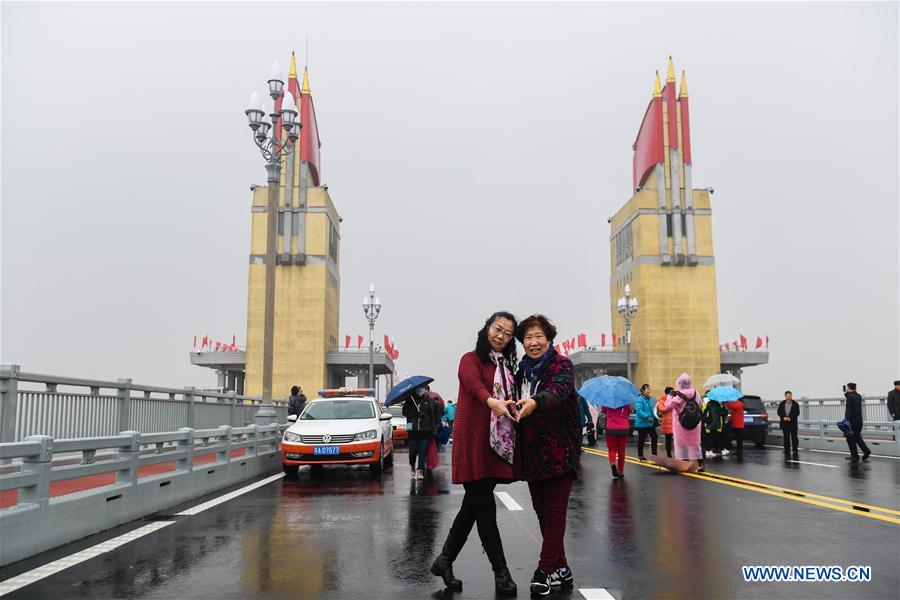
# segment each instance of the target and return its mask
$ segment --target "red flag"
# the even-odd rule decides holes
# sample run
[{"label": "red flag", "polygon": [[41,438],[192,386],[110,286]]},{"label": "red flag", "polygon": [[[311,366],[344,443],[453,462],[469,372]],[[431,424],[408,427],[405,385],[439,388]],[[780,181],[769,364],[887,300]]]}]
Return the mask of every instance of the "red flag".
[{"label": "red flag", "polygon": [[570,341],[570,349],[571,351],[575,351],[576,349],[576,338],[573,337]]},{"label": "red flag", "polygon": [[554,347],[557,353],[557,354],[561,354],[561,352],[560,345],[555,345]]},{"label": "red flag", "polygon": [[769,338],[767,335],[765,338],[765,346],[766,350],[768,350],[769,344]]},{"label": "red flag", "polygon": [[757,349],[757,350],[761,348],[763,344],[762,338],[758,336],[756,342],[755,349]]},{"label": "red flag", "polygon": [[221,346],[221,342],[217,341],[216,342],[215,347],[215,351],[219,351],[219,350]]},{"label": "red flag", "polygon": [[582,333],[581,333],[579,334],[578,335],[578,347],[581,348],[586,348],[587,344],[586,339],[586,334]]},{"label": "red flag", "polygon": [[204,336],[202,343],[201,349],[204,348],[205,348],[209,345],[208,336]]},{"label": "red flag", "polygon": [[747,348],[747,339],[744,335],[740,335],[740,340],[742,349],[746,350]]},{"label": "red flag", "polygon": [[563,353],[568,356],[569,350],[569,344],[568,340],[564,340],[562,343]]},{"label": "red flag", "polygon": [[392,347],[390,343],[390,339],[388,335],[386,333],[384,336],[384,347],[387,353],[390,355],[392,350]]},{"label": "red flag", "polygon": [[606,335],[605,333],[601,333],[601,347],[605,347],[606,345]]},{"label": "red flag", "polygon": [[364,338],[362,335],[358,335],[358,349],[362,349],[361,348]]},{"label": "red flag", "polygon": [[613,347],[617,346],[617,337],[615,333],[612,333]]},{"label": "red flag", "polygon": [[351,336],[349,335],[345,335],[345,349],[348,349],[351,341]]},{"label": "red flag", "polygon": [[236,336],[234,333],[233,336],[231,346],[236,346]]},{"label": "red flag", "polygon": [[197,337],[195,334],[193,341],[193,348],[196,349],[197,343]]},{"label": "red flag", "polygon": [[734,351],[736,351],[740,348],[739,343],[736,339],[733,343],[734,349]]}]

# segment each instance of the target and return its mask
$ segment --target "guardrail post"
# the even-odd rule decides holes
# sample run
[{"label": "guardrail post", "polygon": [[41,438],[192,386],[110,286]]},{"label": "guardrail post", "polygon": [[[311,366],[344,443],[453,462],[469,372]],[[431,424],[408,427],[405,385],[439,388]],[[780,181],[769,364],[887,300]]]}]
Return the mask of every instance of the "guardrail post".
[{"label": "guardrail post", "polygon": [[184,397],[187,402],[188,407],[187,418],[187,423],[186,428],[195,429],[195,418],[194,414],[195,410],[195,387],[191,386],[184,388]]},{"label": "guardrail post", "polygon": [[[228,391],[228,396],[230,401],[229,410],[229,425],[235,426],[236,404],[237,400],[235,390]],[[242,423],[237,426],[244,425]]]},{"label": "guardrail post", "polygon": [[894,441],[897,447],[898,456],[900,456],[900,420],[893,420],[893,429]]},{"label": "guardrail post", "polygon": [[247,454],[251,456],[258,456],[259,437],[259,433],[255,424],[252,424],[248,426],[250,430],[247,435],[248,440],[252,442],[246,449]]},{"label": "guardrail post", "polygon": [[809,401],[805,401],[801,400],[800,403],[801,412],[800,413],[800,420],[810,420],[810,416]]},{"label": "guardrail post", "polygon": [[15,442],[17,413],[17,394],[19,365],[9,364],[0,365],[0,443]]},{"label": "guardrail post", "polygon": [[117,389],[118,403],[118,431],[123,432],[129,429],[130,425],[131,391],[132,378],[119,378],[116,382],[120,385]]},{"label": "guardrail post", "polygon": [[116,479],[117,483],[125,483],[133,486],[137,485],[140,453],[140,433],[136,431],[122,431],[119,435],[132,437],[129,442],[124,442],[118,449],[119,456],[129,460],[129,465],[116,472]]},{"label": "guardrail post", "polygon": [[224,444],[224,448],[221,448],[217,453],[217,462],[227,463],[230,462],[230,458],[232,441],[232,437],[231,433],[232,427],[227,425],[223,425],[218,428],[221,432],[219,436],[218,436],[220,444]]},{"label": "guardrail post", "polygon": [[38,480],[34,486],[19,488],[18,504],[37,504],[42,511],[48,507],[49,502],[53,447],[53,438],[49,436],[37,435],[26,437],[24,441],[39,442],[41,446],[40,455],[23,458],[22,463],[23,472],[37,472]]},{"label": "guardrail post", "polygon": [[185,451],[185,457],[176,461],[176,470],[190,472],[193,467],[194,439],[194,429],[190,427],[185,427],[178,430],[181,433],[185,434],[185,439],[177,441],[177,451]]},{"label": "guardrail post", "polygon": [[826,427],[827,421],[823,419],[819,423],[818,429],[819,431],[819,438],[824,440],[826,437]]}]

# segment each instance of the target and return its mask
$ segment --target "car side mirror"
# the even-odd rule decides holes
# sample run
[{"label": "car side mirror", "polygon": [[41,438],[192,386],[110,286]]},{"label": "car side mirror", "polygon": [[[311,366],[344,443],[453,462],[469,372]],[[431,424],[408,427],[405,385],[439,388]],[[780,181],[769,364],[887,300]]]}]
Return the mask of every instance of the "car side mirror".
[{"label": "car side mirror", "polygon": [[287,416],[287,420],[291,422],[296,422],[298,417],[297,415],[293,414]]},{"label": "car side mirror", "polygon": [[389,413],[385,412],[380,415],[380,421],[389,421],[392,419],[392,415]]}]

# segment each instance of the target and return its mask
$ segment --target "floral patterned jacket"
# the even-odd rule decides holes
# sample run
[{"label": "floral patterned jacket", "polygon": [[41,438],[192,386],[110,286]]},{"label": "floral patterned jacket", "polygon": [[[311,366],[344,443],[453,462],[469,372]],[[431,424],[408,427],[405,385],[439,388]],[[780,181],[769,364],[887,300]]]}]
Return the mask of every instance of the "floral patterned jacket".
[{"label": "floral patterned jacket", "polygon": [[[537,402],[537,409],[518,424],[518,438],[515,451],[521,454],[525,478],[529,481],[548,479],[575,472],[581,451],[581,428],[579,424],[579,410],[578,399],[574,385],[574,369],[570,359],[557,355],[544,367],[533,399]],[[521,370],[516,376],[516,389],[521,388]]]}]

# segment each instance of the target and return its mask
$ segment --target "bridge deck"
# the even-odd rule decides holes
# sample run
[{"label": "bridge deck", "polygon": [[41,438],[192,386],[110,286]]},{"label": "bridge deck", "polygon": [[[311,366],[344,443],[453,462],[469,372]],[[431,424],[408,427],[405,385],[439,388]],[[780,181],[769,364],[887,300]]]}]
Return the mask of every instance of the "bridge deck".
[{"label": "bridge deck", "polygon": [[[629,462],[624,481],[611,481],[607,459],[598,449],[586,452],[570,503],[566,548],[577,581],[574,591],[553,598],[585,598],[597,593],[581,590],[603,588],[618,598],[678,597],[691,598],[882,598],[895,596],[900,583],[900,460],[874,457],[868,463],[849,465],[840,454],[801,451],[798,462],[785,463],[778,449],[747,449],[742,464],[731,458],[709,461],[710,476],[684,476]],[[9,566],[2,571],[1,593],[13,584],[36,580],[4,596],[9,599],[54,597],[227,598],[396,598],[449,597],[427,569],[442,542],[461,499],[461,488],[450,485],[448,467],[439,468],[429,481],[410,481],[405,452],[399,451],[395,470],[377,478],[364,469],[332,468],[318,478],[303,470],[298,480],[278,479],[192,516],[178,515],[180,508]],[[525,483],[501,486],[523,510],[513,510],[498,500],[498,519],[510,566],[523,598],[536,563],[540,536]],[[744,583],[742,565],[869,565],[873,581],[866,583]],[[475,531],[454,566],[465,587],[456,599],[493,597],[492,579]],[[44,578],[35,569],[55,560],[60,568],[79,560],[78,552],[148,525],[162,528]]]}]

